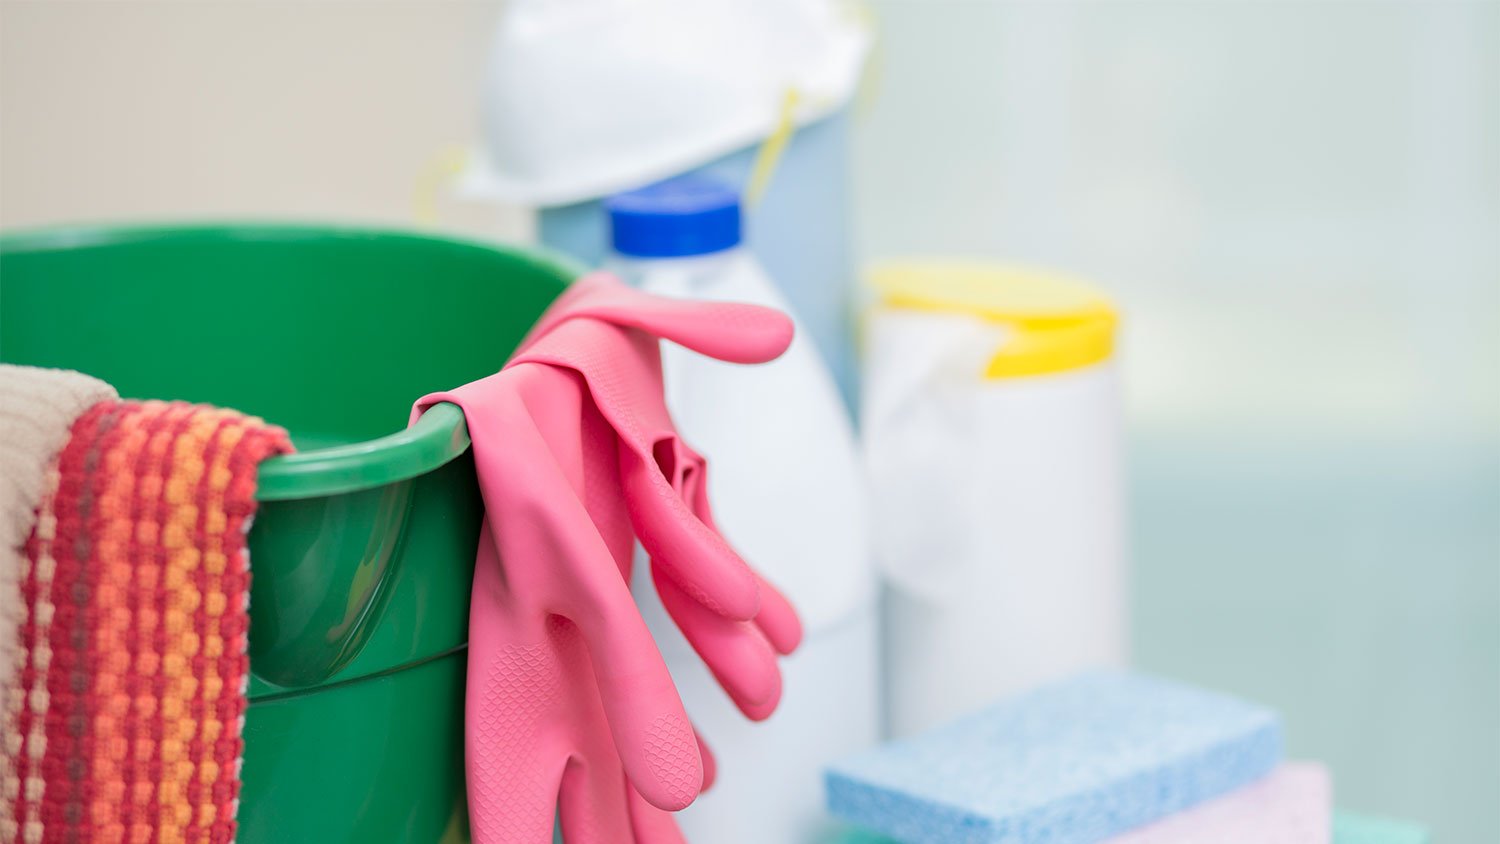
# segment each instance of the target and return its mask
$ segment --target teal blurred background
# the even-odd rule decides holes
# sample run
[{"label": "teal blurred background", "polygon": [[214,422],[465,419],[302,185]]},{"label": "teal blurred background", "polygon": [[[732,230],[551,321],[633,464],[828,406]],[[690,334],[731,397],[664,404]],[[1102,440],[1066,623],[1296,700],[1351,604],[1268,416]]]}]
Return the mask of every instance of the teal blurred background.
[{"label": "teal blurred background", "polygon": [[862,253],[869,258],[920,253],[976,255],[1066,267],[1105,285],[1124,305],[1133,542],[1134,657],[1139,666],[1275,704],[1285,715],[1290,754],[1329,762],[1340,807],[1422,820],[1440,843],[1500,841],[1500,5],[1492,2],[1126,2],[874,2],[882,27],[877,96],[861,131],[856,185]]}]

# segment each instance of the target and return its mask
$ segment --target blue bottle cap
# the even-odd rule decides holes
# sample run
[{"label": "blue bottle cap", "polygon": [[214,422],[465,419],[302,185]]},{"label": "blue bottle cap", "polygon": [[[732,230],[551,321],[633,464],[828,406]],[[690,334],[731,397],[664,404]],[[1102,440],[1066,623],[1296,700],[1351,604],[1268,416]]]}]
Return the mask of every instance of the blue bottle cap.
[{"label": "blue bottle cap", "polygon": [[634,191],[615,195],[604,202],[610,216],[613,250],[624,255],[643,258],[682,257],[712,253],[737,246],[741,240],[741,218],[739,196],[733,188],[703,176],[682,176]]}]

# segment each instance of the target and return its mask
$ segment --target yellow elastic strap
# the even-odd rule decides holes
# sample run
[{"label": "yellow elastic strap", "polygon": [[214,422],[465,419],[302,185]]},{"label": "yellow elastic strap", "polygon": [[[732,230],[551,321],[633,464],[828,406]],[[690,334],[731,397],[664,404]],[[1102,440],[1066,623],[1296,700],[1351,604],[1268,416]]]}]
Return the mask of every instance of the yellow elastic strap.
[{"label": "yellow elastic strap", "polygon": [[439,150],[424,163],[418,174],[413,191],[413,217],[417,224],[423,226],[435,226],[438,218],[437,206],[440,193],[468,164],[468,152],[461,147],[451,146]]},{"label": "yellow elastic strap", "polygon": [[845,0],[840,7],[844,14],[867,31],[870,37],[870,49],[856,87],[854,112],[863,118],[871,113],[878,98],[884,67],[884,49],[880,33],[877,15],[866,0]]},{"label": "yellow elastic strap", "polygon": [[800,97],[796,88],[789,88],[785,95],[779,120],[776,128],[758,150],[744,194],[744,204],[748,207],[755,207],[768,187],[780,159],[795,129],[795,113]]}]

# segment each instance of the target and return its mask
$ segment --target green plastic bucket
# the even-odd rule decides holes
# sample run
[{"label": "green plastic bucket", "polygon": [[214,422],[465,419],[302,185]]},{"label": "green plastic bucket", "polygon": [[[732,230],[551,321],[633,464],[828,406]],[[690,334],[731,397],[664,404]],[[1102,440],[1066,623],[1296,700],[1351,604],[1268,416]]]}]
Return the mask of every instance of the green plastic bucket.
[{"label": "green plastic bucket", "polygon": [[327,227],[219,226],[214,227],[61,229],[0,236],[0,361],[74,369],[103,378],[126,397],[180,399],[235,408],[287,427],[300,452],[263,463],[259,479],[260,508],[252,529],[251,669],[239,842],[425,842],[466,839],[462,733],[468,600],[482,508],[462,416],[452,405],[438,405],[407,431],[410,404],[424,393],[456,386],[497,371],[545,307],[579,271],[575,266],[529,251],[399,233]]}]

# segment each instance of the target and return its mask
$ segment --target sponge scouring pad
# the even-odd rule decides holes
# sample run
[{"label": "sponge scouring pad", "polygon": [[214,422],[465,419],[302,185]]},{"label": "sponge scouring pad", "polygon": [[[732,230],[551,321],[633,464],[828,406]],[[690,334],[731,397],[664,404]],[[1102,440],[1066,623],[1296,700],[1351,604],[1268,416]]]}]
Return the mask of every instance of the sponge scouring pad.
[{"label": "sponge scouring pad", "polygon": [[1269,773],[1282,759],[1282,733],[1279,719],[1272,711],[1225,696],[1162,680],[1115,672],[1091,672],[1001,703],[927,733],[852,756],[830,767],[826,777],[829,809],[837,816],[912,844],[1080,844],[1102,840],[1240,787]]},{"label": "sponge scouring pad", "polygon": [[1264,778],[1242,788],[1108,840],[1108,844],[1309,844],[1329,844],[1332,827],[1331,782],[1326,768],[1316,763],[1286,763]]}]

